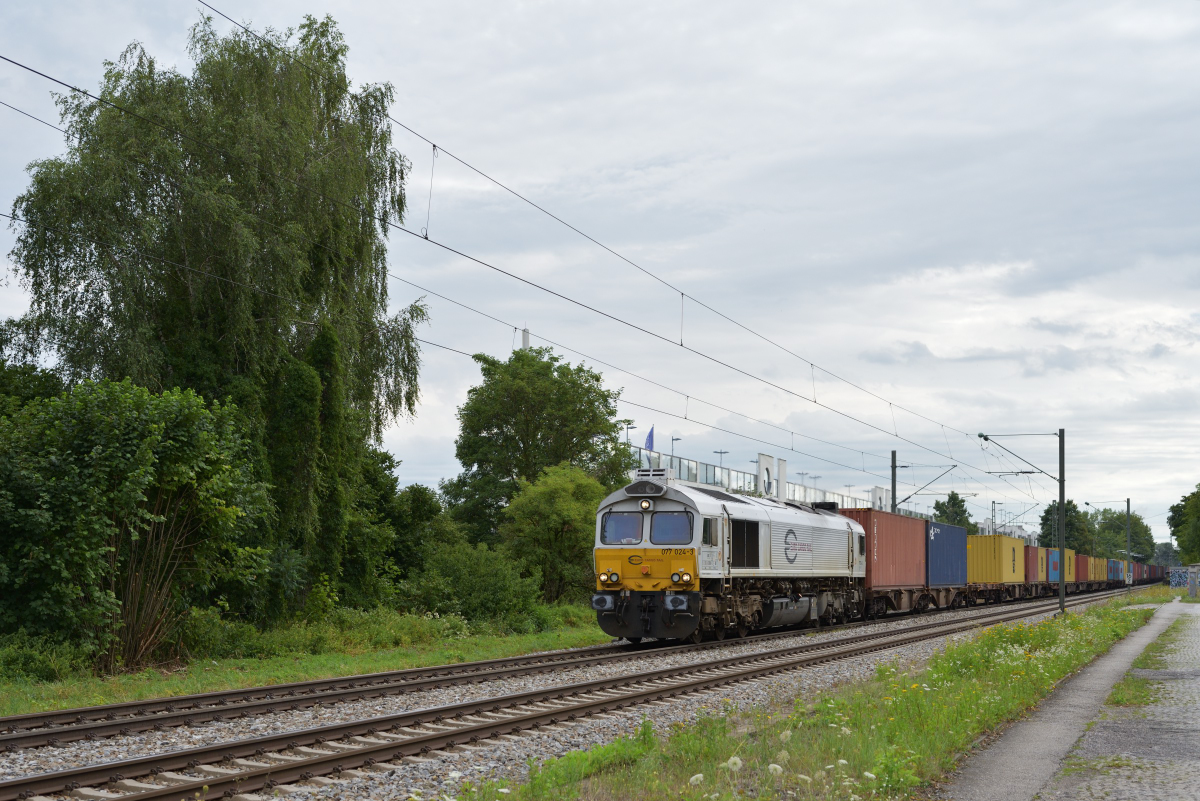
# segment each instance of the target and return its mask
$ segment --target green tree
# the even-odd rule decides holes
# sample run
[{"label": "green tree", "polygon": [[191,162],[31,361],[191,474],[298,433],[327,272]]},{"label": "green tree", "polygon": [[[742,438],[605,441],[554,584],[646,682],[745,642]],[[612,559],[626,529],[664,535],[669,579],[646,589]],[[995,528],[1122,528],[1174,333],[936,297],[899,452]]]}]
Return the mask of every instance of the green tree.
[{"label": "green tree", "polygon": [[82,382],[64,397],[31,401],[13,415],[0,418],[0,631],[26,630],[83,646],[99,657],[103,669],[143,665],[172,634],[182,612],[226,573],[238,569],[239,550],[252,546],[270,508],[264,485],[254,480],[240,417],[234,408],[214,402],[209,404],[189,390],[174,390],[158,396],[127,382]]},{"label": "green tree", "polygon": [[[1133,559],[1140,562],[1149,562],[1155,553],[1155,545],[1151,528],[1139,513],[1132,512],[1129,522],[1129,544],[1127,548],[1126,515],[1124,509],[1093,508],[1085,515],[1089,532],[1087,543],[1083,552],[1109,559]],[[1128,550],[1141,556],[1130,557],[1125,553]]]},{"label": "green tree", "polygon": [[10,414],[29,401],[37,399],[47,399],[62,394],[64,389],[62,381],[55,373],[26,364],[10,364],[0,357],[0,415]]},{"label": "green tree", "polygon": [[[1066,514],[1066,538],[1065,547],[1091,556],[1092,538],[1088,525],[1087,517],[1073,500],[1067,499],[1065,508]],[[1057,548],[1059,544],[1057,536],[1058,526],[1058,501],[1052,501],[1044,510],[1040,521],[1039,546]]]},{"label": "green tree", "polygon": [[1195,490],[1181,498],[1180,502],[1171,506],[1168,515],[1168,524],[1179,548],[1181,564],[1192,564],[1200,561],[1200,484]]},{"label": "green tree", "polygon": [[482,383],[468,391],[467,401],[459,408],[460,434],[456,442],[456,456],[465,468],[463,475],[442,484],[442,492],[454,508],[455,517],[465,525],[474,540],[494,542],[500,521],[500,512],[517,491],[521,481],[533,482],[546,468],[566,463],[582,469],[605,487],[614,488],[626,482],[627,472],[636,464],[628,447],[619,439],[623,420],[617,420],[616,403],[620,391],[604,389],[601,375],[583,365],[571,366],[546,348],[516,350],[506,362],[483,355],[474,356],[482,371]]},{"label": "green tree", "polygon": [[1166,542],[1156,543],[1154,556],[1152,564],[1170,567],[1181,565],[1179,552],[1174,543],[1168,541]]},{"label": "green tree", "polygon": [[587,591],[593,571],[592,557],[598,505],[608,493],[605,487],[581,469],[565,463],[545,469],[534,483],[521,481],[519,491],[504,510],[501,534],[509,552],[540,571],[542,595],[545,601],[553,602],[563,598],[577,599]]},{"label": "green tree", "polygon": [[934,501],[934,517],[936,521],[965,528],[969,534],[978,534],[978,525],[973,522],[966,507],[965,499],[956,492],[951,490],[945,501]]},{"label": "green tree", "polygon": [[403,219],[408,162],[393,147],[387,114],[394,97],[391,85],[362,85],[354,91],[345,69],[348,48],[332,20],[307,17],[297,31],[219,35],[208,18],[192,28],[188,48],[194,63],[189,73],[165,67],[136,43],[105,68],[97,102],[75,92],[58,98],[62,119],[71,134],[65,155],[32,163],[30,186],[13,203],[17,236],[11,255],[15,271],[32,298],[28,314],[6,323],[0,340],[8,354],[48,357],[65,380],[128,377],[153,391],[185,386],[212,400],[231,398],[246,417],[259,474],[270,482],[279,518],[272,559],[290,576],[298,555],[307,586],[324,574],[341,593],[356,594],[343,580],[343,562],[350,549],[379,541],[357,504],[365,449],[393,419],[414,412],[418,397],[419,348],[413,330],[427,315],[420,302],[389,315],[385,243],[388,223]]}]

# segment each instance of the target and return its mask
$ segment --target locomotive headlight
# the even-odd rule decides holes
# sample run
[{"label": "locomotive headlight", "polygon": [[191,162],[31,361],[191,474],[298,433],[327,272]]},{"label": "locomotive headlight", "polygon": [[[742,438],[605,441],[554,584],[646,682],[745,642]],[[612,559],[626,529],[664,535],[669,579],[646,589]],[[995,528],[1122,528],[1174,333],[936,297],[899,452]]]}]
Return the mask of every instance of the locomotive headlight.
[{"label": "locomotive headlight", "polygon": [[676,572],[671,574],[671,581],[675,583],[679,583],[682,579],[680,572]]},{"label": "locomotive headlight", "polygon": [[684,572],[681,576],[682,583],[691,583],[692,577],[690,573]]},{"label": "locomotive headlight", "polygon": [[643,499],[640,503],[640,508],[645,511],[651,509],[653,505],[652,501],[648,499]]},{"label": "locomotive headlight", "polygon": [[614,583],[619,582],[620,578],[619,573],[613,572],[608,575],[608,580],[610,583]]},{"label": "locomotive headlight", "polygon": [[609,580],[609,573],[601,573],[599,576],[599,581],[602,583],[607,583]]}]

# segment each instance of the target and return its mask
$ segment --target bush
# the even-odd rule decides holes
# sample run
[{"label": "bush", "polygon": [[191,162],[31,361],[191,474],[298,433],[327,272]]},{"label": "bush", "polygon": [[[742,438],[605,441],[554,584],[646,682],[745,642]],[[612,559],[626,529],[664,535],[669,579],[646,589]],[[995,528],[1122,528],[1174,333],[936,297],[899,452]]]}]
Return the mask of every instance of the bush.
[{"label": "bush", "polygon": [[189,656],[212,659],[235,658],[265,658],[294,655],[333,653],[358,653],[423,644],[466,636],[470,630],[466,621],[456,615],[413,614],[384,609],[366,611],[342,608],[332,610],[323,620],[312,622],[303,621],[262,631],[247,623],[223,619],[217,609],[192,609],[182,625],[182,645]]},{"label": "bush", "polygon": [[62,643],[56,643],[47,638],[30,635],[22,629],[15,633],[0,637],[0,682],[27,681],[45,682],[62,680],[86,670],[89,664],[89,657],[85,649]]},{"label": "bush", "polygon": [[474,545],[461,540],[434,544],[429,548],[423,572],[401,584],[400,593],[402,605],[414,610],[460,615],[471,622],[488,622],[516,631],[542,630],[551,624],[550,615],[537,603],[540,592],[538,573],[522,578],[520,566],[503,553],[484,544]]}]

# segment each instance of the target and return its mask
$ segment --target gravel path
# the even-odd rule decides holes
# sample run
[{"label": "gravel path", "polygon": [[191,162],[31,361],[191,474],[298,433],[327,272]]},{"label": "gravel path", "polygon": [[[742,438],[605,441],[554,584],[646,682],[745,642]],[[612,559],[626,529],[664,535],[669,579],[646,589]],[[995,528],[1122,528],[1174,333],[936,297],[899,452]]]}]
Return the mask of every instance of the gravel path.
[{"label": "gravel path", "polygon": [[[871,631],[899,631],[931,621],[931,616],[911,616],[844,631],[837,629],[768,640],[752,640],[702,652],[655,657],[652,651],[638,660],[555,671],[542,674],[267,715],[257,718],[151,731],[92,742],[85,741],[0,755],[0,780],[119,760],[131,754],[146,755],[359,719],[580,682],[757,653],[802,642],[819,642]],[[693,721],[699,715],[727,705],[744,708],[872,677],[877,663],[895,660],[907,665],[921,663],[947,644],[945,637],[879,653],[790,672],[774,677],[621,713],[506,740],[482,750],[448,759],[406,764],[402,770],[312,791],[326,797],[365,798],[385,797],[407,799],[411,790],[421,790],[427,798],[456,789],[459,778],[447,778],[453,770],[473,779],[485,777],[524,779],[529,759],[543,759],[612,740],[632,730],[649,714],[657,729],[664,730],[673,723]],[[960,615],[971,617],[997,611],[994,606]],[[972,636],[964,633],[953,640]]]}]

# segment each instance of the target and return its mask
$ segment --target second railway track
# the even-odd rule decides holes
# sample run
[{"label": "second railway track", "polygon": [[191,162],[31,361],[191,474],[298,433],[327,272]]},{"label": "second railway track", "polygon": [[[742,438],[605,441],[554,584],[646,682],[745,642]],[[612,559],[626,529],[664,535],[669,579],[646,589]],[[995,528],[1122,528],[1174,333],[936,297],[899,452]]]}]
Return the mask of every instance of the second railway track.
[{"label": "second railway track", "polygon": [[[243,797],[249,799],[285,794],[318,784],[367,775],[370,771],[393,770],[397,761],[436,755],[447,749],[487,748],[486,741],[617,711],[807,666],[895,648],[938,637],[1052,611],[1056,602],[993,611],[981,616],[920,625],[905,630],[853,635],[819,643],[803,643],[758,653],[515,694],[224,743],[0,782],[0,801],[30,799],[63,793],[86,798],[158,799]],[[1108,593],[1072,599],[1071,606],[1104,600]]]}]

